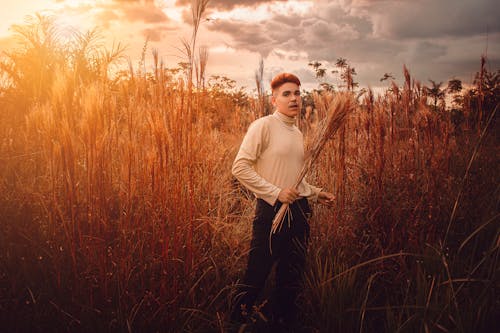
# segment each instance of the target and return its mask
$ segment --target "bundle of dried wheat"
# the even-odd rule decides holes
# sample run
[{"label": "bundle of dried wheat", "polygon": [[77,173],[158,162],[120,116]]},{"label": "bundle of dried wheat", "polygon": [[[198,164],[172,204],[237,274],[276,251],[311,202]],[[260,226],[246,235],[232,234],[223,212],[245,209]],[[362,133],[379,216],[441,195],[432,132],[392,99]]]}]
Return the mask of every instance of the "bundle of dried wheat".
[{"label": "bundle of dried wheat", "polygon": [[[316,131],[310,148],[306,154],[304,165],[299,175],[295,184],[295,188],[297,188],[311,168],[313,164],[317,159],[326,142],[335,135],[339,128],[343,126],[346,120],[347,115],[354,109],[355,105],[354,99],[351,93],[345,92],[341,93],[337,93],[328,107],[327,116],[318,126]],[[271,246],[271,235],[281,230],[286,212],[289,208],[289,204],[285,203],[280,208],[273,221],[270,236],[270,248]]]}]

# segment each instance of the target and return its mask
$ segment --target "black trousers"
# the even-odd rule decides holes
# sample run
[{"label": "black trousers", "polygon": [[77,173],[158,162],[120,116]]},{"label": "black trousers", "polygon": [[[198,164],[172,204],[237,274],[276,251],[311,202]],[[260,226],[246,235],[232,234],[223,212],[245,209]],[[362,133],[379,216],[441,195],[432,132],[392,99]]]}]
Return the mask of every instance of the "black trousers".
[{"label": "black trousers", "polygon": [[238,289],[236,303],[231,315],[231,320],[236,323],[241,323],[245,321],[245,313],[250,313],[257,298],[264,286],[267,278],[274,264],[276,263],[275,299],[277,303],[273,307],[273,316],[285,322],[292,323],[296,320],[297,308],[295,302],[302,285],[302,275],[304,270],[307,244],[309,236],[309,228],[308,219],[311,213],[307,198],[301,198],[290,205],[289,213],[285,215],[281,230],[273,235],[271,240],[272,250],[271,254],[269,243],[269,235],[273,219],[280,207],[281,203],[272,206],[260,198],[257,201],[255,215],[253,222],[252,238],[247,267],[242,283]]}]

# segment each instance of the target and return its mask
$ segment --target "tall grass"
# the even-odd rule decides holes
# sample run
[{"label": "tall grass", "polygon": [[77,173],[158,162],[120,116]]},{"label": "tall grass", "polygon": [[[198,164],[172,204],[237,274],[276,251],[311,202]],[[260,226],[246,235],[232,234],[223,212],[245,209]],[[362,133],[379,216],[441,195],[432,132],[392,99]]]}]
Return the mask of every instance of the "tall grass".
[{"label": "tall grass", "polygon": [[[313,220],[313,263],[306,281],[308,286],[304,300],[311,325],[320,332],[345,331],[429,332],[433,331],[492,332],[498,307],[494,305],[498,286],[498,197],[498,173],[492,165],[496,159],[492,150],[497,138],[485,129],[482,136],[471,138],[476,145],[463,146],[464,135],[453,135],[452,124],[446,114],[432,111],[418,91],[418,84],[410,82],[410,76],[405,67],[406,82],[401,89],[393,89],[377,99],[368,94],[354,116],[350,117],[345,133],[338,135],[324,154],[316,172],[316,182],[335,190],[338,197],[336,210],[332,212],[318,207],[316,216]],[[361,267],[345,275],[340,275],[331,268],[342,266]],[[349,283],[352,274],[357,274],[356,281],[347,287],[339,287],[338,283]],[[497,110],[491,110],[488,126],[492,126]],[[490,228],[490,233],[472,232],[476,227],[483,231],[482,226]],[[469,179],[469,168],[474,168],[475,180]],[[347,291],[346,305],[338,306]],[[482,176],[491,180],[490,184],[481,183]],[[451,224],[456,214],[460,215],[459,222]],[[468,241],[478,236],[473,247]],[[462,191],[468,192],[467,198],[461,198]],[[476,292],[481,293],[481,298],[473,297]],[[469,251],[461,250],[469,244]],[[347,177],[341,177],[347,168]],[[333,266],[331,261],[341,261]],[[478,197],[482,203],[478,208]]]},{"label": "tall grass", "polygon": [[[27,86],[32,68],[18,59],[30,60],[31,53],[11,54],[4,67],[15,68],[19,81],[8,81],[0,97],[3,106],[0,125],[0,321],[5,331],[143,331],[192,332],[223,331],[226,313],[232,304],[234,288],[245,266],[254,203],[252,197],[230,177],[230,167],[240,141],[262,100],[209,83],[204,90],[191,90],[189,79],[175,74],[153,55],[154,73],[128,71],[112,80],[98,63],[110,65],[119,58],[117,52],[99,53],[105,57],[96,63],[89,62],[82,43],[78,62],[64,63],[68,57],[54,57],[53,73],[42,74],[43,86]],[[329,142],[307,178],[337,194],[337,206],[332,209],[317,206],[311,224],[312,234],[301,302],[304,326],[319,332],[488,332],[498,316],[498,162],[495,112],[484,109],[481,117],[489,115],[491,122],[482,122],[481,141],[473,124],[457,132],[446,112],[431,109],[419,83],[404,69],[405,81],[400,87],[395,81],[383,96],[369,94],[359,102],[345,127]],[[324,117],[330,94],[315,94],[316,118]],[[71,52],[62,43],[57,52]],[[15,96],[31,96],[27,101]]]}]

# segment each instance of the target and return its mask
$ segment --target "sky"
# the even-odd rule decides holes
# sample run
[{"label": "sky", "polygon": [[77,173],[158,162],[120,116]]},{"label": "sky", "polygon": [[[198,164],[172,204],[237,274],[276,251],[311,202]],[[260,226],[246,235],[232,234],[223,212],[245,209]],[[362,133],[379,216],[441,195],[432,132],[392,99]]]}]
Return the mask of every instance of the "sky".
[{"label": "sky", "polygon": [[[361,87],[381,89],[389,84],[379,80],[386,73],[391,73],[400,85],[403,81],[403,64],[407,67],[414,78],[427,85],[431,79],[437,82],[446,82],[453,78],[461,79],[465,84],[471,83],[480,65],[480,56],[485,53],[488,58],[488,69],[494,71],[500,68],[500,7],[495,0],[321,0],[314,1],[297,0],[210,0],[198,33],[197,45],[208,47],[209,53],[207,75],[224,75],[236,81],[238,86],[251,90],[255,88],[255,75],[260,59],[264,59],[264,83],[267,87],[273,75],[283,71],[295,73],[300,77],[305,89],[316,88],[319,82],[308,62],[319,61],[328,71],[325,80],[335,85],[340,83],[338,75],[331,73],[338,58],[345,58],[357,73],[356,80]],[[182,39],[191,39],[191,0],[0,0],[2,10],[0,14],[0,54],[16,46],[10,26],[23,23],[26,16],[37,12],[55,17],[62,31],[98,29],[107,45],[119,42],[127,46],[125,53],[135,65],[139,62],[144,44],[148,38],[147,64],[152,62],[151,49],[157,49],[161,58],[168,67],[177,67],[178,63],[186,60],[182,52]]]}]

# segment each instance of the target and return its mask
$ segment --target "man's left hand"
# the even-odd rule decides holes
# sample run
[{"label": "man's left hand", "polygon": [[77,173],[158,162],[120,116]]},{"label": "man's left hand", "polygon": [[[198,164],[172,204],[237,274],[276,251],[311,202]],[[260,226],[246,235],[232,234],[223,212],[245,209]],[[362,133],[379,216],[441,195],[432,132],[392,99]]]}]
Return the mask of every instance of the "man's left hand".
[{"label": "man's left hand", "polygon": [[335,200],[335,196],[332,194],[328,192],[323,192],[323,191],[318,194],[318,199],[317,199],[319,203],[324,204],[328,206],[333,206],[334,200]]}]

